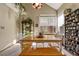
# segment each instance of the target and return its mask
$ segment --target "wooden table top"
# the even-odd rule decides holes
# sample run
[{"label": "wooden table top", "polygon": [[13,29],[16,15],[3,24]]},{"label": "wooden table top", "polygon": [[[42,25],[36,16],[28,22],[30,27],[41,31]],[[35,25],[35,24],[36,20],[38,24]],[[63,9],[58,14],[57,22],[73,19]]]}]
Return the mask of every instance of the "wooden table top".
[{"label": "wooden table top", "polygon": [[20,41],[32,42],[62,42],[62,40],[58,39],[60,40],[57,39],[49,40],[42,38],[34,38],[34,40],[25,39]]}]

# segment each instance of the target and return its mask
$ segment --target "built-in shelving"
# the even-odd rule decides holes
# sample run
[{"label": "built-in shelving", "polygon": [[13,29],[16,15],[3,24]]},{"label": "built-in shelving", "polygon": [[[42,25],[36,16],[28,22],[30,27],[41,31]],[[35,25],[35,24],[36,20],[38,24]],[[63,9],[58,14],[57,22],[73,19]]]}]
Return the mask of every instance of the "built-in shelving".
[{"label": "built-in shelving", "polygon": [[66,37],[65,42],[65,49],[67,50],[74,55],[79,55],[79,9],[76,9],[76,10],[65,16],[65,39]]}]

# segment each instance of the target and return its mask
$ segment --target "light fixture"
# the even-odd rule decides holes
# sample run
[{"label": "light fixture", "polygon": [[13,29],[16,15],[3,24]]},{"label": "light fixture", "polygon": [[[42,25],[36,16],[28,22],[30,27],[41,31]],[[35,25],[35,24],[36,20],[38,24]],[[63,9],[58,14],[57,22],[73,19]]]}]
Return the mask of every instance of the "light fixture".
[{"label": "light fixture", "polygon": [[33,3],[32,6],[33,4],[33,8],[38,9],[39,9],[43,6],[42,5],[41,3]]}]

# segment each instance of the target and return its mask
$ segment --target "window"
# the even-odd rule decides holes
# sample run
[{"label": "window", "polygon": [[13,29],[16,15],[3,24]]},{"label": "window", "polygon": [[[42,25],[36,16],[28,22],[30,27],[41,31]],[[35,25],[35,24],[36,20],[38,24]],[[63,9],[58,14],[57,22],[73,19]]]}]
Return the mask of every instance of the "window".
[{"label": "window", "polygon": [[55,33],[56,31],[57,21],[56,17],[52,16],[40,16],[39,19],[39,26],[41,31],[46,34],[47,33]]},{"label": "window", "polygon": [[56,17],[50,16],[43,16],[39,18],[39,26],[56,26],[57,25],[57,21]]}]

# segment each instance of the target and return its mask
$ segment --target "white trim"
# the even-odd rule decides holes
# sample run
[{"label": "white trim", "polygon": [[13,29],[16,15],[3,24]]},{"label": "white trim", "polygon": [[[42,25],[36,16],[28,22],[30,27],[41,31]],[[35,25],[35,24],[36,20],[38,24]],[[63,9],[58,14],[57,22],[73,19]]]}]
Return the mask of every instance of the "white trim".
[{"label": "white trim", "polygon": [[1,52],[9,47],[13,45],[13,42],[10,43],[3,48],[0,49],[0,53]]},{"label": "white trim", "polygon": [[56,14],[40,14],[40,16],[56,16]]},{"label": "white trim", "polygon": [[67,56],[73,56],[73,55],[64,49],[64,47],[62,47],[62,53]]},{"label": "white trim", "polygon": [[49,3],[45,3],[56,10],[57,10],[64,4],[62,3],[51,3],[53,4]]}]

